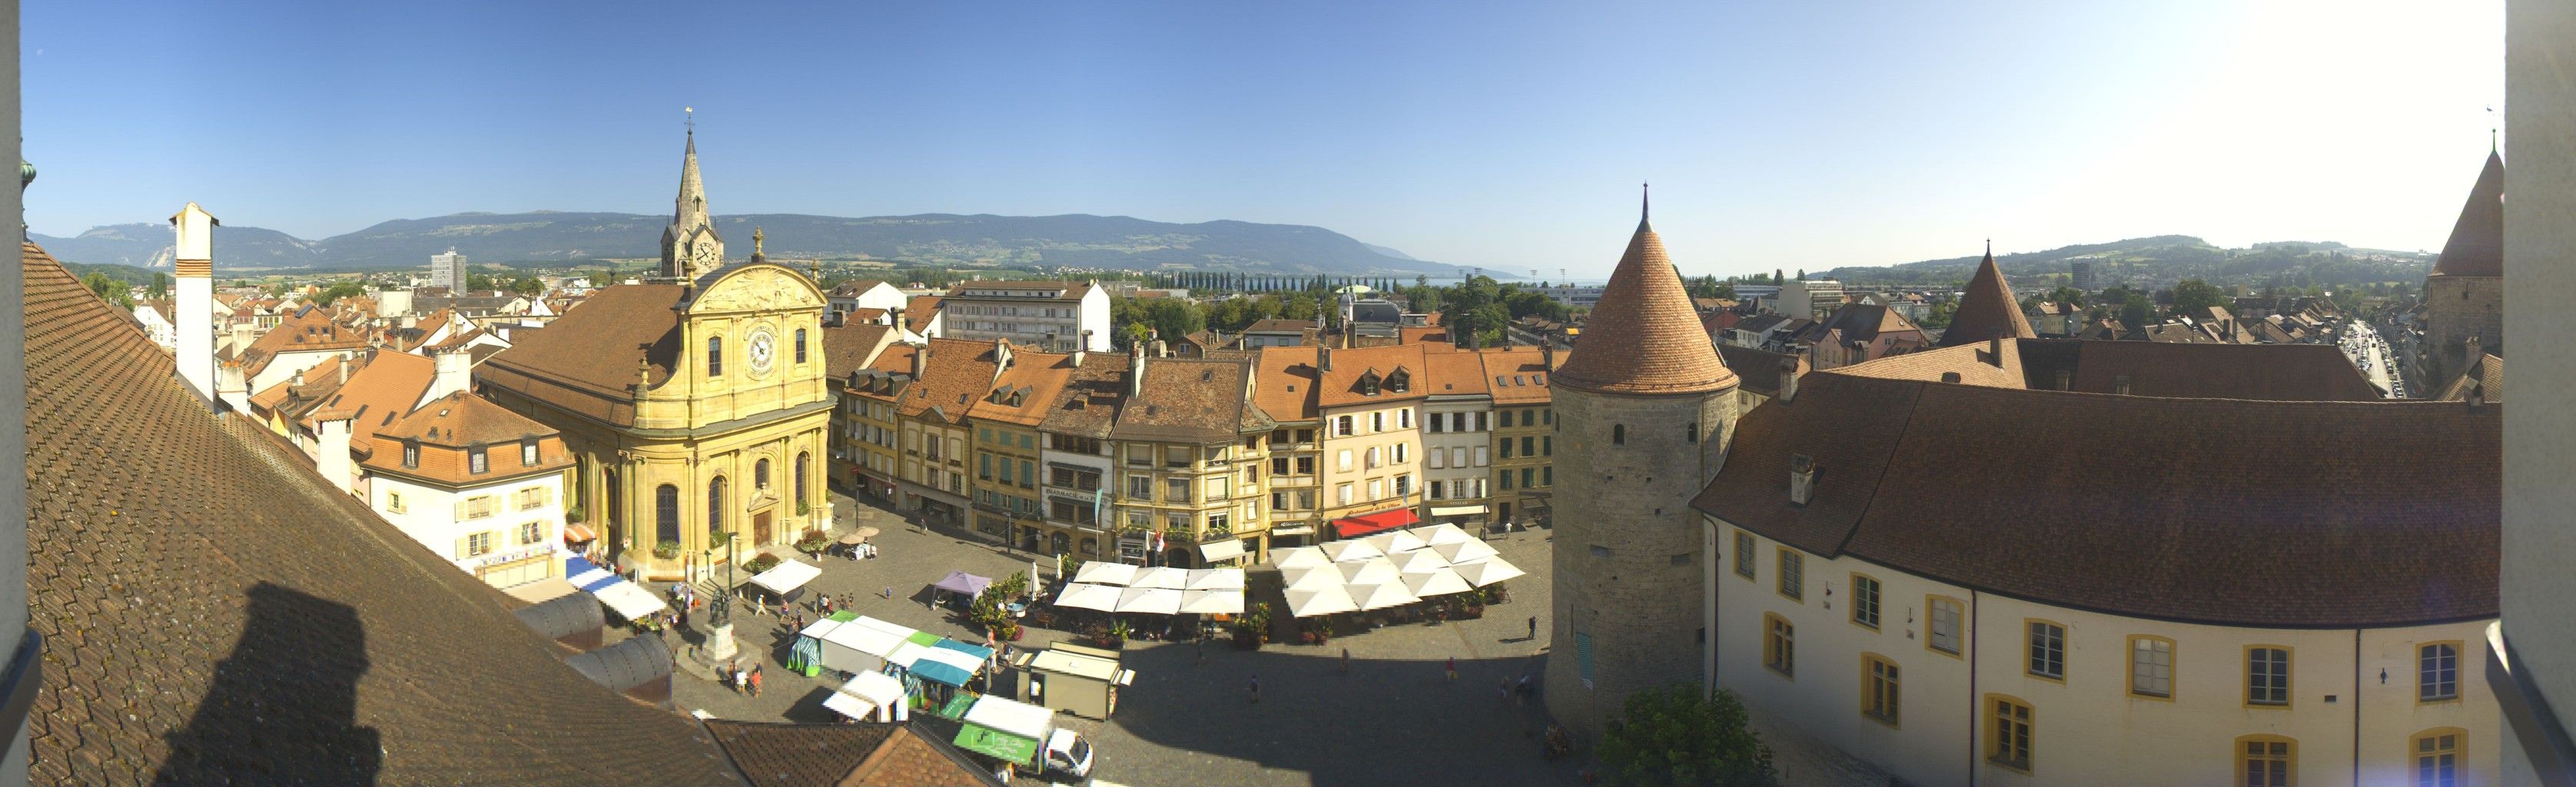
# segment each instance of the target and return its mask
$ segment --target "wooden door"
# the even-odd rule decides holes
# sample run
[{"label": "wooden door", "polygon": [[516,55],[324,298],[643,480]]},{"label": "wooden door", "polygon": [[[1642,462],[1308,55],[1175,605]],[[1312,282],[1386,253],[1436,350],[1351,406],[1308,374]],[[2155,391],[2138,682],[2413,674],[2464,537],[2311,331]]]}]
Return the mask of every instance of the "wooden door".
[{"label": "wooden door", "polygon": [[762,512],[754,516],[754,544],[759,545],[767,545],[771,543],[772,513],[768,512]]}]

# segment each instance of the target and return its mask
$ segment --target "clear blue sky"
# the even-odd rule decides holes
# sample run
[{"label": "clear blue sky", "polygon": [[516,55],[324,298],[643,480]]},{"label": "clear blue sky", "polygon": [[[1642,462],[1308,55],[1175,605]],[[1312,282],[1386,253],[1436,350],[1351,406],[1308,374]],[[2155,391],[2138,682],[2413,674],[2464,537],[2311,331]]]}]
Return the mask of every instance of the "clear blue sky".
[{"label": "clear blue sky", "polygon": [[2160,3],[747,3],[32,3],[23,12],[25,151],[43,172],[26,203],[33,230],[63,236],[97,224],[159,220],[194,199],[228,222],[323,238],[388,219],[535,209],[667,212],[676,182],[683,106],[693,106],[715,212],[1097,214],[1186,222],[1225,219],[1319,225],[1432,260],[1518,271],[1605,273],[1633,225],[1638,182],[1654,181],[1656,224],[1686,271],[1724,273],[1873,264],[1973,253],[1987,235],[2006,252],[2159,233],[2197,234],[2225,244],[2300,238],[2404,249],[2438,248],[2487,148],[2488,106],[2501,107],[2501,2],[2234,2]]}]

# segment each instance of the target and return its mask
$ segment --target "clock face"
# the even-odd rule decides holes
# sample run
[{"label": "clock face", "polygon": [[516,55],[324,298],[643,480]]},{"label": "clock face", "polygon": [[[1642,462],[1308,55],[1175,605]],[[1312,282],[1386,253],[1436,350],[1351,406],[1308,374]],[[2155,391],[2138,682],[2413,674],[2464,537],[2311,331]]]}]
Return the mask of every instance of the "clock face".
[{"label": "clock face", "polygon": [[751,371],[756,375],[764,375],[769,372],[775,359],[775,339],[770,330],[764,327],[755,330],[748,342]]},{"label": "clock face", "polygon": [[696,262],[702,265],[712,265],[717,261],[715,244],[702,242],[696,245],[694,256]]}]

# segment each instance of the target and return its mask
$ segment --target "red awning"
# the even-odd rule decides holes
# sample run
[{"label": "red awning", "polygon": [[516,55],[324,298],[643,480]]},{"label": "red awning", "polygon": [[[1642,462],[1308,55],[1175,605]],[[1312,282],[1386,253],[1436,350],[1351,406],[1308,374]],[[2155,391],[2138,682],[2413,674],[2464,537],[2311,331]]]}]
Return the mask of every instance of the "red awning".
[{"label": "red awning", "polygon": [[1338,537],[1345,539],[1363,536],[1387,530],[1409,526],[1420,522],[1414,508],[1404,507],[1365,515],[1334,520],[1333,524]]}]

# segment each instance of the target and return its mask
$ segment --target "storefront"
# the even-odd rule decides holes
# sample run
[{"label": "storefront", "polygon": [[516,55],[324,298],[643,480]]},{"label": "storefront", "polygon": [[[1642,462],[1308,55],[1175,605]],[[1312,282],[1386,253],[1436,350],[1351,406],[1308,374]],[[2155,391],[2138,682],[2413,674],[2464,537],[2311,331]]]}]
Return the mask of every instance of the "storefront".
[{"label": "storefront", "polygon": [[1336,539],[1350,539],[1413,525],[1421,521],[1412,507],[1403,507],[1357,516],[1333,520],[1332,526]]}]

